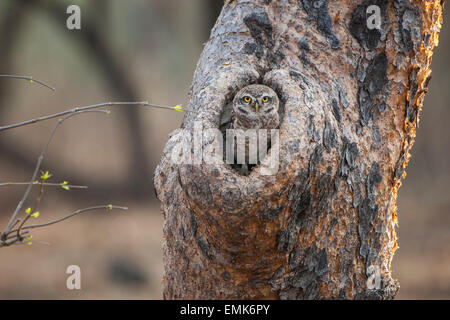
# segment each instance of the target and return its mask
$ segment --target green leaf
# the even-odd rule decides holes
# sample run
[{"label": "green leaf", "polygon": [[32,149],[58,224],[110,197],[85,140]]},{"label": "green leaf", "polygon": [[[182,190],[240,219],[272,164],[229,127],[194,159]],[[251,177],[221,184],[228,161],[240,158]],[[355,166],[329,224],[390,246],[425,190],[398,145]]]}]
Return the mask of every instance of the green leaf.
[{"label": "green leaf", "polygon": [[36,213],[31,214],[31,217],[36,218],[38,218],[40,214],[39,212],[34,212]]},{"label": "green leaf", "polygon": [[30,207],[25,210],[27,211],[25,211],[28,216],[31,212],[31,208]]},{"label": "green leaf", "polygon": [[173,106],[173,110],[177,111],[181,111],[181,112],[185,110],[182,109],[182,105],[180,104],[176,105],[174,108]]},{"label": "green leaf", "polygon": [[52,175],[49,171],[46,171],[45,173],[41,175],[41,179],[45,181],[45,180],[49,179]]},{"label": "green leaf", "polygon": [[67,181],[63,181],[63,183],[61,183],[61,187],[66,190],[70,190],[70,186],[69,188],[68,183]]}]

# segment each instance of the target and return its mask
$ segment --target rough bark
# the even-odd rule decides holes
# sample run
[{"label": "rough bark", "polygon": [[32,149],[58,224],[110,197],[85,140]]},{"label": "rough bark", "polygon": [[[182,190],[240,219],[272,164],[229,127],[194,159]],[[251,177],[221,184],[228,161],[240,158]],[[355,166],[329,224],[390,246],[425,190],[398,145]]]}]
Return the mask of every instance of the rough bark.
[{"label": "rough bark", "polygon": [[[308,0],[273,1],[269,0],[238,1],[227,0],[201,56],[194,76],[189,106],[181,128],[172,133],[155,174],[155,186],[165,216],[164,233],[164,298],[283,299],[341,298],[346,299],[392,299],[400,286],[391,276],[391,260],[397,247],[395,228],[397,222],[396,197],[408,160],[423,99],[430,79],[432,50],[438,42],[443,2],[439,0],[312,1]],[[278,144],[280,160],[278,172],[273,175],[263,175],[266,159],[247,177],[241,176],[224,164],[175,163],[171,160],[194,130],[196,121],[201,121],[204,128],[218,128],[222,110],[240,88],[251,83],[264,83],[277,91],[284,108]],[[380,30],[368,30],[366,26],[366,7],[376,3],[381,9],[382,22]],[[377,267],[381,273],[380,287],[373,289],[366,283]],[[204,151],[211,143],[211,139],[203,139]]]}]

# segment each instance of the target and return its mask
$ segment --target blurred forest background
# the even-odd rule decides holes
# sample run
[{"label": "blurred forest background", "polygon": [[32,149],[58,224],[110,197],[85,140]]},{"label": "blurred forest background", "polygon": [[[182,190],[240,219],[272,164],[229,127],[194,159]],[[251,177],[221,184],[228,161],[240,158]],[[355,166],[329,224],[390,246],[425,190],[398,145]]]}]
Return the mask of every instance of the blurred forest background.
[{"label": "blurred forest background", "polygon": [[[48,228],[35,230],[32,246],[23,245],[0,249],[0,299],[160,299],[162,295],[162,216],[153,189],[152,176],[170,132],[179,127],[184,114],[174,111],[136,107],[113,107],[110,116],[92,114],[79,116],[64,123],[51,145],[42,167],[53,172],[52,182],[68,181],[72,184],[88,185],[90,189],[65,191],[61,188],[47,188],[40,209],[40,222],[48,221],[84,207],[111,203],[130,207],[128,212],[90,213]],[[31,75],[56,87],[55,92],[22,80],[0,79],[0,125],[14,123],[73,107],[111,101],[141,101],[172,106],[179,104],[187,105],[187,95],[197,61],[223,3],[219,0],[91,0],[66,2],[61,0],[0,0],[0,74]],[[398,298],[450,299],[450,130],[447,122],[450,117],[450,26],[447,5],[439,44],[433,57],[431,86],[426,98],[407,176],[399,194],[399,249],[394,256],[393,271],[401,286]],[[38,156],[55,124],[54,120],[0,133],[0,182],[27,181],[31,176]],[[26,187],[0,188],[0,228],[4,228]],[[66,28],[66,7],[71,4],[80,4],[82,31],[71,31]],[[82,290],[66,290],[66,268],[73,264],[81,266]]]}]

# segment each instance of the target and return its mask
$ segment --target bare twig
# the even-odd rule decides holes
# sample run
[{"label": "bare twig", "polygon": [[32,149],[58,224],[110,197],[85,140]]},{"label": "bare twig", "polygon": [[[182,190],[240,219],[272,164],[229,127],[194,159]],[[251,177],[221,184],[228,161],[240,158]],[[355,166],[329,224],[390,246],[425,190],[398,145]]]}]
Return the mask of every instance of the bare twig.
[{"label": "bare twig", "polygon": [[23,220],[20,218],[19,218],[12,224],[11,228],[13,228]]},{"label": "bare twig", "polygon": [[[31,225],[23,227],[22,230],[29,229],[44,227],[58,223],[70,218],[76,215],[87,212],[92,211],[103,209],[110,210],[114,209],[123,210],[125,211],[129,209],[126,207],[117,206],[111,205],[99,205],[101,206],[96,206],[77,210],[61,218],[52,221],[47,223]],[[12,230],[8,233],[13,233],[17,231],[17,229],[16,230]]]},{"label": "bare twig", "polygon": [[[53,186],[62,187],[64,186],[71,189],[86,189],[89,187],[87,186],[74,185],[59,183],[41,183],[45,186]],[[29,182],[8,182],[4,183],[0,183],[0,187],[7,186],[17,186],[28,185],[31,183]],[[39,185],[42,184],[38,181],[35,181],[31,184],[35,185]]]},{"label": "bare twig", "polygon": [[75,107],[71,109],[57,113],[45,116],[40,117],[33,119],[10,125],[0,126],[0,131],[2,131],[19,127],[50,119],[57,118],[71,114],[75,114],[80,112],[85,111],[96,109],[104,107],[117,106],[123,106],[132,105],[148,107],[159,108],[178,111],[185,111],[181,108],[181,104],[174,107],[164,106],[155,104],[151,104],[146,101],[141,102],[109,102],[80,107]]},{"label": "bare twig", "polygon": [[21,229],[30,218],[33,215],[31,214],[36,212],[42,198],[42,196],[44,192],[44,185],[41,183],[43,182],[41,179],[40,188],[40,189],[38,197],[36,198],[32,208],[30,208],[30,212],[27,213],[27,214],[21,223],[20,223],[18,228],[17,229],[17,233],[16,235],[18,240],[22,242],[23,238],[21,234]]},{"label": "bare twig", "polygon": [[[6,238],[7,240],[11,239],[15,239],[17,236],[18,235],[15,234],[11,235]],[[29,231],[23,231],[21,234],[22,238],[23,237],[31,232]]]},{"label": "bare twig", "polygon": [[55,91],[55,88],[39,80],[35,79],[32,78],[34,77],[28,76],[10,75],[0,75],[0,77],[10,78],[15,79],[21,79],[26,80],[32,83],[36,83],[48,88],[52,90],[53,91]]},{"label": "bare twig", "polygon": [[58,121],[51,133],[48,140],[39,157],[32,177],[24,194],[22,198],[19,202],[12,216],[11,217],[5,230],[1,236],[1,240],[5,240],[4,238],[10,233],[11,227],[15,220],[19,212],[22,208],[24,203],[27,199],[31,189],[35,181],[45,154],[57,130],[62,123],[66,120],[74,116],[84,113],[92,113],[96,112],[101,113],[108,113],[108,110],[88,110],[78,110],[73,112],[58,120]]},{"label": "bare twig", "polygon": [[12,230],[7,233],[4,233],[5,235],[4,239],[0,240],[0,247],[9,246],[13,244],[22,244],[27,242],[21,242],[24,240],[24,236],[30,232],[26,231],[21,232],[22,230],[29,229],[27,230],[44,227],[59,223],[72,217],[86,212],[95,211],[99,210],[104,209],[109,211],[115,209],[122,210],[126,211],[129,208],[120,206],[110,205],[99,205],[101,206],[96,206],[77,210],[61,218],[51,221],[47,223],[31,225],[27,226],[20,227]]},{"label": "bare twig", "polygon": [[[27,221],[32,217],[37,218],[40,214],[36,211],[40,203],[44,190],[44,186],[60,186],[65,189],[76,188],[88,188],[84,186],[69,185],[65,180],[63,183],[49,183],[45,182],[49,177],[48,171],[40,177],[41,181],[36,181],[37,175],[40,169],[43,159],[56,132],[60,125],[66,120],[76,115],[84,113],[105,113],[109,114],[110,110],[99,110],[99,108],[117,105],[136,105],[183,111],[180,104],[174,107],[167,107],[148,103],[148,101],[142,102],[111,102],[81,107],[76,107],[66,111],[3,127],[0,127],[0,131],[15,128],[42,121],[54,118],[60,118],[51,132],[49,137],[45,145],[38,158],[33,175],[30,181],[26,183],[18,182],[13,182],[1,183],[0,186],[28,185],[23,195],[9,221],[4,232],[0,234],[0,247],[9,246],[15,244],[30,244],[31,234],[25,239],[24,237],[30,233],[26,229],[31,229],[43,227],[55,224],[61,222],[74,216],[85,212],[102,209],[112,210],[114,209],[127,210],[126,207],[107,205],[98,206],[77,210],[66,216],[46,223],[26,226]],[[40,184],[40,191],[32,206],[26,210],[26,216],[23,218],[17,218],[18,214],[22,208],[30,193],[32,185]],[[33,80],[32,77],[12,75],[0,75],[0,77],[24,79],[37,83],[54,90],[54,88],[38,80]]]}]

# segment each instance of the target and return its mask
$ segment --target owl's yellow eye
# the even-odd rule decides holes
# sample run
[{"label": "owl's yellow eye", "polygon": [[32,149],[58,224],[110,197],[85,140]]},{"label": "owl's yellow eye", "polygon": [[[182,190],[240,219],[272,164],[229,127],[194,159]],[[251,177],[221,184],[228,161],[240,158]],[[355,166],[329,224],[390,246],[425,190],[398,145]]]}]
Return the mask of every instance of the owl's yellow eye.
[{"label": "owl's yellow eye", "polygon": [[245,103],[251,103],[252,99],[250,96],[244,96],[243,99]]},{"label": "owl's yellow eye", "polygon": [[269,97],[268,96],[264,96],[262,99],[263,104],[264,103],[267,103],[269,101]]}]

